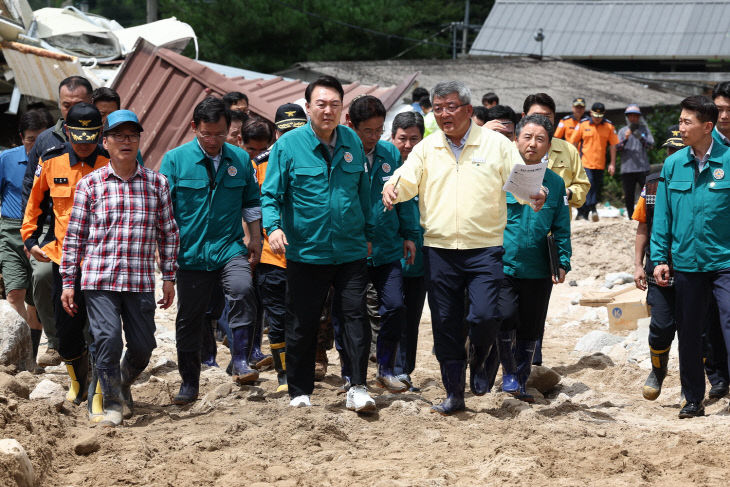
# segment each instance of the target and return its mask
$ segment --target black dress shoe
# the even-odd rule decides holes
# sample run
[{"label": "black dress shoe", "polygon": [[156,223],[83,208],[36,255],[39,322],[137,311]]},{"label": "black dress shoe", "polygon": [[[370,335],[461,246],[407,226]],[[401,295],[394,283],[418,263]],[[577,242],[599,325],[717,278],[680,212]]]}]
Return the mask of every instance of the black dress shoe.
[{"label": "black dress shoe", "polygon": [[680,410],[679,417],[681,419],[697,417],[704,416],[705,412],[703,405],[699,402],[687,402],[685,406]]},{"label": "black dress shoe", "polygon": [[723,382],[719,382],[711,387],[709,394],[709,398],[714,399],[719,399],[727,395],[730,389],[727,383]]}]

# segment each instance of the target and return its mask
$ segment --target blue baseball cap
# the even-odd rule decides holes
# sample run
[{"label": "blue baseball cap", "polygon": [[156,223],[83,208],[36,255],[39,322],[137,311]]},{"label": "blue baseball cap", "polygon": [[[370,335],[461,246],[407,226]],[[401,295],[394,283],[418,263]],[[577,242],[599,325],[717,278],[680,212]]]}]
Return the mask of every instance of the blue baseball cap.
[{"label": "blue baseball cap", "polygon": [[135,124],[139,132],[144,131],[135,113],[129,110],[118,110],[110,113],[107,117],[106,123],[104,127],[104,133],[109,131],[124,123],[130,123]]},{"label": "blue baseball cap", "polygon": [[625,114],[636,114],[641,115],[640,107],[636,104],[629,104],[625,110]]}]

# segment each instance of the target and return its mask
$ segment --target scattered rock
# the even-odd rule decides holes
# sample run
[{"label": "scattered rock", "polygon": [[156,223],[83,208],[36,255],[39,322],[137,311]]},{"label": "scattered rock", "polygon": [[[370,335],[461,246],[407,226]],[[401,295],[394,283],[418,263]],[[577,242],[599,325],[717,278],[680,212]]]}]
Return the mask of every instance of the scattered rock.
[{"label": "scattered rock", "polygon": [[554,388],[561,380],[561,376],[549,367],[541,366],[533,366],[530,375],[526,384],[528,388],[531,387],[537,389],[540,393],[545,394]]},{"label": "scattered rock", "polygon": [[95,452],[100,449],[100,444],[96,435],[92,433],[85,436],[76,441],[74,447],[74,451],[77,455],[81,455],[85,456]]},{"label": "scattered rock", "polygon": [[265,392],[261,387],[250,386],[248,390],[248,394],[246,396],[246,400],[251,401],[266,401]]},{"label": "scattered rock", "polygon": [[508,398],[503,401],[502,406],[505,409],[514,414],[518,414],[523,411],[530,409],[530,405],[525,402],[515,398]]},{"label": "scattered rock", "polygon": [[16,439],[2,439],[0,442],[0,457],[4,457],[2,463],[15,482],[18,487],[33,487],[35,483],[33,467],[22,445]]},{"label": "scattered rock", "polygon": [[156,374],[162,372],[167,371],[167,369],[173,369],[177,367],[177,363],[167,357],[161,357],[150,370],[149,369],[150,374]]},{"label": "scattered rock", "polygon": [[579,339],[574,349],[575,351],[587,353],[591,353],[600,352],[605,347],[610,347],[623,341],[623,338],[609,333],[597,330],[593,330]]},{"label": "scattered rock", "polygon": [[34,370],[36,365],[32,350],[32,344],[30,334],[30,329],[26,323],[7,301],[3,300],[0,303],[0,364],[5,365],[15,365],[19,371],[28,370]]},{"label": "scattered rock", "polygon": [[0,372],[0,390],[10,392],[19,397],[26,399],[28,399],[29,389],[23,384],[14,377],[8,374]]},{"label": "scattered rock", "polygon": [[577,281],[575,280],[570,280],[569,282],[569,286],[573,287],[577,287],[578,285]]},{"label": "scattered rock", "polygon": [[65,390],[62,386],[48,379],[45,379],[39,383],[29,395],[29,399],[33,400],[44,399],[49,399],[58,396],[65,397]]},{"label": "scattered rock", "polygon": [[275,480],[280,480],[285,478],[290,475],[290,469],[285,466],[279,465],[273,465],[266,469],[267,474],[271,476]]}]

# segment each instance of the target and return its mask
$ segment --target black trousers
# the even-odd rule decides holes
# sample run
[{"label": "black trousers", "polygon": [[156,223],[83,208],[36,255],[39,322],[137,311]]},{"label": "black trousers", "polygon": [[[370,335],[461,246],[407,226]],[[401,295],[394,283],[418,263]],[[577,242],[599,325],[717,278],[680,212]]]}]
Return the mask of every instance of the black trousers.
[{"label": "black trousers", "polygon": [[621,176],[625,204],[628,217],[631,218],[633,214],[636,199],[636,189],[638,184],[639,192],[643,188],[646,178],[646,172],[632,172],[630,173],[622,173]]},{"label": "black trousers", "polygon": [[551,278],[533,279],[522,279],[507,275],[504,280],[500,291],[499,302],[500,313],[503,317],[502,331],[517,330],[517,340],[526,341],[536,341],[543,336],[545,321],[548,309],[549,301],[553,285]]},{"label": "black trousers", "polygon": [[285,330],[287,346],[287,379],[290,397],[312,394],[314,386],[314,370],[318,332],[320,325],[320,317],[330,286],[334,287],[334,300],[340,304],[334,308],[333,312],[339,314],[338,319],[343,329],[343,344],[349,358],[352,369],[351,385],[365,385],[366,380],[371,332],[366,312],[365,291],[368,280],[366,259],[362,259],[348,263],[333,265],[321,265],[287,261],[287,308],[288,318]]},{"label": "black trousers", "polygon": [[77,308],[76,314],[72,317],[62,308],[61,297],[63,288],[59,264],[52,263],[53,283],[52,297],[58,344],[58,352],[64,360],[71,360],[81,355],[86,349],[86,340],[84,334],[87,318],[86,304],[83,293],[80,288],[81,271],[78,267],[74,287],[74,302]]},{"label": "black trousers", "polygon": [[680,379],[686,399],[691,402],[699,402],[703,400],[705,391],[705,382],[703,366],[703,336],[710,327],[712,316],[712,303],[713,295],[717,305],[720,327],[726,346],[730,340],[730,269],[711,272],[683,272],[675,270],[675,285],[677,296],[681,296],[676,305],[676,316],[679,345]]},{"label": "black trousers", "polygon": [[269,326],[269,340],[271,344],[281,343],[285,341],[286,305],[287,282],[286,269],[281,267],[269,264],[262,263],[257,266],[256,272],[259,296],[262,302],[265,318]]},{"label": "black trousers", "polygon": [[[503,270],[502,257],[504,250],[502,246],[484,248],[459,250],[424,247],[424,261],[428,278],[427,290],[429,306],[431,311],[435,352],[438,362],[466,360],[465,341],[468,332],[471,343],[487,347],[494,343],[501,321],[498,306],[499,292],[504,275]],[[465,310],[465,291],[468,295],[468,309]],[[465,330],[464,321],[465,311],[467,329]]]},{"label": "black trousers", "polygon": [[252,280],[252,275],[246,256],[238,255],[232,259],[221,268],[213,271],[188,270],[178,269],[177,274],[177,283],[178,305],[176,320],[176,342],[177,350],[183,352],[197,352],[201,350],[204,326],[210,326],[210,321],[206,314],[215,296],[216,285],[220,284],[229,307],[228,319],[230,328],[254,325],[257,315],[257,305]]},{"label": "black trousers", "polygon": [[425,277],[404,277],[403,282],[404,300],[406,308],[406,324],[401,333],[398,352],[396,359],[395,374],[411,374],[415,368],[419,326],[422,314],[426,296],[426,284]]},{"label": "black trousers", "polygon": [[[649,346],[656,351],[666,350],[670,347],[677,330],[677,324],[675,319],[676,299],[674,287],[661,287],[655,284],[648,283],[647,303],[651,306],[651,319],[649,329]],[[703,337],[703,345],[704,369],[709,381],[713,385],[723,382],[727,384],[730,383],[730,378],[728,372],[728,361],[725,343],[720,325],[718,308],[714,298],[710,299],[709,321]]]}]

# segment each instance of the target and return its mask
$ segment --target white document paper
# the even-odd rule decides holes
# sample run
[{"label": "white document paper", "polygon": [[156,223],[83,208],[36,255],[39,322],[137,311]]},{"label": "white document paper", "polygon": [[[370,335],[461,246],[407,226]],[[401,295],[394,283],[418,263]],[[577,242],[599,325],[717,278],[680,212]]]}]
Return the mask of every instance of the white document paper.
[{"label": "white document paper", "polygon": [[503,188],[504,191],[512,193],[515,197],[524,201],[530,202],[530,196],[537,194],[540,190],[548,162],[542,162],[534,165],[518,164],[514,165],[508,179]]}]

